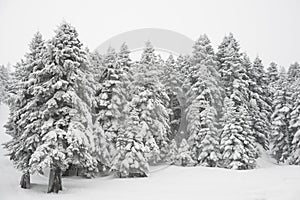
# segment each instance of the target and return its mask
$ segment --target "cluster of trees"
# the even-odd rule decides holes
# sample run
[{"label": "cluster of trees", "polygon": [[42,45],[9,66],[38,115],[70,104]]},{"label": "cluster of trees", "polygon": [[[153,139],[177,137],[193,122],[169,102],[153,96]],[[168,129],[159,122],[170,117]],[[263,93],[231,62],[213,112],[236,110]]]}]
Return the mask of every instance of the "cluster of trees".
[{"label": "cluster of trees", "polygon": [[[17,63],[5,90],[11,112],[5,130],[12,138],[5,146],[16,168],[22,171],[21,188],[30,188],[30,174],[41,173],[50,169],[48,192],[57,192],[62,189],[62,175],[79,175],[87,177],[112,173],[119,177],[144,177],[149,175],[149,166],[163,162],[185,166],[193,166],[222,167],[232,169],[253,169],[256,165],[256,158],[260,156],[261,152],[270,148],[278,162],[287,162],[291,164],[299,164],[300,150],[300,105],[299,86],[300,66],[296,63],[289,68],[288,73],[278,72],[276,64],[272,63],[266,72],[261,60],[257,57],[252,64],[246,53],[241,53],[239,45],[232,34],[226,35],[215,54],[207,35],[201,35],[194,45],[192,55],[179,56],[176,60],[171,54],[165,61],[157,54],[149,41],[147,41],[140,60],[134,62],[129,59],[130,52],[125,42],[117,53],[112,47],[104,55],[84,49],[76,31],[70,24],[63,22],[56,31],[52,39],[45,41],[40,33],[35,34],[30,45],[30,49],[21,62]],[[188,137],[182,139],[182,133]]]}]

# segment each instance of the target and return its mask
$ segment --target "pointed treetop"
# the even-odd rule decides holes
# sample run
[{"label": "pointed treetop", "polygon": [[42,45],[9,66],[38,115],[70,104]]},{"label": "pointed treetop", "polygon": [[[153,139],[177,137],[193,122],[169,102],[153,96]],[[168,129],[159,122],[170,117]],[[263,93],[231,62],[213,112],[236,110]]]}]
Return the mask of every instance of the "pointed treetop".
[{"label": "pointed treetop", "polygon": [[289,68],[287,74],[288,72],[288,77],[290,81],[294,81],[300,77],[300,65],[296,62],[292,64],[291,64]]},{"label": "pointed treetop", "polygon": [[128,45],[124,42],[124,44],[123,42],[120,48],[120,52],[119,50],[120,54],[129,54],[130,52]]},{"label": "pointed treetop", "polygon": [[237,40],[234,37],[232,33],[229,33],[229,35],[224,37],[224,38],[221,44],[218,48],[219,48],[219,50],[223,48],[226,48],[235,50],[237,53],[240,49],[239,44]]},{"label": "pointed treetop", "polygon": [[200,63],[201,61],[206,59],[208,57],[214,56],[214,50],[208,37],[206,36],[208,35],[202,34],[204,35],[200,35],[200,36],[193,46],[193,53],[192,57],[193,57],[194,64]]}]

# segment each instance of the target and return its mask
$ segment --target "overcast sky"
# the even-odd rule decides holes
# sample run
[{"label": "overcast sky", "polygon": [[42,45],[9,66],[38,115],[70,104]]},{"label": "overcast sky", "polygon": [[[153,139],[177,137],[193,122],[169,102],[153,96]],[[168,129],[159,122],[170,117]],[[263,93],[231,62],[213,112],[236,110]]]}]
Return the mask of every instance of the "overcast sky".
[{"label": "overcast sky", "polygon": [[47,40],[54,35],[53,31],[64,19],[76,27],[81,41],[92,50],[111,37],[126,31],[142,28],[160,28],[172,30],[183,34],[194,40],[201,34],[206,33],[216,48],[226,34],[232,32],[240,42],[243,51],[247,52],[252,59],[258,55],[263,59],[265,65],[268,65],[272,60],[283,66],[289,66],[291,62],[300,61],[300,0],[209,0],[205,1],[199,0],[192,1],[186,0],[182,1],[152,0],[145,1],[141,0],[100,0],[96,1],[86,0],[81,1],[71,0],[51,0],[47,1],[39,0],[0,0],[0,64],[15,63],[28,51],[28,45],[34,33],[39,30]]}]

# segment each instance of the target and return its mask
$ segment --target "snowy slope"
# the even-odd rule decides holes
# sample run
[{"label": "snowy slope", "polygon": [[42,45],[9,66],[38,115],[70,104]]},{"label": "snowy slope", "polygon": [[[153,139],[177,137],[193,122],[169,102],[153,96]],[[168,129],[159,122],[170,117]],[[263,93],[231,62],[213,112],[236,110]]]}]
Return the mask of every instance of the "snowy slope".
[{"label": "snowy slope", "polygon": [[[47,177],[37,175],[32,178],[33,187],[29,190],[22,190],[18,185],[20,173],[15,170],[7,157],[3,156],[5,152],[1,147],[0,152],[0,200],[32,200],[55,199],[59,200],[63,199],[76,200],[88,199],[117,200],[122,199],[127,200],[166,200],[170,199],[174,200],[178,199],[229,200],[300,200],[300,166],[281,166],[275,165],[271,159],[265,154],[258,162],[260,168],[254,170],[244,171],[238,171],[222,169],[205,168],[201,167],[187,168],[173,166],[169,167],[163,166],[153,168],[150,178],[130,179],[115,179],[111,177],[88,179],[83,179],[75,177],[63,179],[64,191],[58,194],[47,194]],[[1,127],[0,138],[1,144],[10,138],[5,135],[2,127],[6,120],[8,115],[8,109],[2,105],[0,108],[0,125]]]}]

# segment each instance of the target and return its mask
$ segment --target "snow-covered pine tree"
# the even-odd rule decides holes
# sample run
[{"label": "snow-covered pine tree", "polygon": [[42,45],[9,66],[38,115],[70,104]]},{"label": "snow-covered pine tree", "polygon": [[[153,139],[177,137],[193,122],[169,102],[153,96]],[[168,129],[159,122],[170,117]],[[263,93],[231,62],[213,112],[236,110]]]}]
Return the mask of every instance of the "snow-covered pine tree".
[{"label": "snow-covered pine tree", "polygon": [[154,164],[160,161],[165,155],[167,149],[168,139],[167,137],[170,131],[169,116],[169,110],[167,109],[169,101],[169,99],[164,87],[161,83],[159,79],[159,75],[161,72],[162,66],[160,66],[152,44],[148,41],[141,56],[141,59],[139,65],[136,65],[134,73],[135,73],[132,92],[132,94],[140,96],[137,98],[141,99],[141,104],[140,111],[141,115],[140,120],[146,122],[149,128],[147,134],[145,142],[146,150],[146,157],[149,163]]},{"label": "snow-covered pine tree", "polygon": [[223,120],[224,126],[222,131],[221,142],[221,147],[223,163],[222,163],[225,168],[234,169],[250,169],[255,168],[256,164],[255,157],[256,159],[255,140],[251,128],[249,125],[250,117],[246,108],[242,105],[236,108],[236,103],[231,99],[226,97],[224,101],[224,113]]},{"label": "snow-covered pine tree", "polygon": [[175,164],[181,166],[195,166],[196,162],[194,161],[192,157],[192,153],[189,145],[185,138],[183,139],[180,144],[180,145],[178,149],[178,153],[175,159]]},{"label": "snow-covered pine tree", "polygon": [[217,65],[214,52],[209,40],[206,35],[201,35],[194,45],[194,50],[192,55],[195,83],[193,84],[188,92],[188,97],[187,120],[188,124],[187,129],[190,136],[189,141],[191,144],[191,148],[195,160],[201,165],[213,167],[216,166],[220,158],[219,143],[219,137],[217,115],[217,109],[220,110],[221,106],[221,95],[222,89],[219,82],[219,75],[216,69]]},{"label": "snow-covered pine tree", "polygon": [[123,121],[123,115],[122,113],[124,105],[126,102],[125,80],[125,73],[127,73],[122,65],[118,62],[118,58],[117,54],[114,49],[110,47],[107,51],[107,53],[104,58],[104,70],[98,82],[98,86],[95,97],[96,105],[94,106],[96,118],[94,125],[94,130],[99,139],[98,160],[103,167],[102,169],[110,168],[112,158],[116,152],[116,139],[122,125]]},{"label": "snow-covered pine tree", "polygon": [[267,73],[266,71],[267,77],[267,82],[270,94],[271,94],[271,99],[275,98],[274,97],[274,94],[276,90],[276,84],[278,83],[279,77],[279,73],[277,64],[273,62],[271,62],[269,67],[267,69]]},{"label": "snow-covered pine tree", "polygon": [[[271,136],[273,144],[272,149],[272,153],[278,163],[284,163],[290,155],[292,138],[289,127],[291,110],[292,109],[291,100],[291,89],[287,79],[287,76],[284,72],[280,74],[280,79],[276,82],[277,87],[272,104],[273,106],[273,112],[271,116],[272,132]],[[292,130],[295,125],[291,120],[291,126]],[[292,114],[296,114],[297,110]]]},{"label": "snow-covered pine tree", "polygon": [[120,132],[117,138],[116,146],[117,148],[117,152],[112,162],[112,166],[111,170],[114,171],[117,176],[121,178],[132,177],[146,177],[149,172],[149,167],[148,162],[146,158],[146,148],[144,142],[148,134],[149,128],[146,122],[140,120],[140,106],[141,100],[138,95],[134,95],[131,101],[127,104],[125,109],[126,117],[124,125],[124,131]]},{"label": "snow-covered pine tree", "polygon": [[148,66],[149,67],[158,67],[158,59],[156,53],[155,55],[155,50],[153,46],[150,41],[146,41],[145,46],[145,47],[141,56],[140,63],[142,63]]},{"label": "snow-covered pine tree", "polygon": [[290,133],[292,139],[288,161],[289,165],[290,164],[300,165],[300,77],[296,79],[295,78],[291,86],[292,95],[291,102],[292,106],[290,114],[289,129],[289,135]]},{"label": "snow-covered pine tree", "polygon": [[40,119],[40,123],[37,128],[40,131],[38,143],[35,150],[29,160],[30,170],[31,173],[40,172],[47,168],[50,168],[50,172],[48,188],[48,192],[57,192],[62,189],[62,181],[61,179],[62,171],[66,170],[71,164],[83,170],[88,174],[97,171],[97,163],[92,154],[95,149],[92,127],[91,106],[91,90],[88,86],[85,73],[88,67],[86,55],[82,49],[82,45],[78,38],[78,34],[74,27],[64,21],[56,30],[56,34],[49,42],[43,60],[44,66],[40,68],[36,68],[32,75],[34,78],[34,86],[31,93],[34,97],[34,102],[38,107],[38,119]]},{"label": "snow-covered pine tree", "polygon": [[249,78],[247,74],[246,66],[243,64],[242,55],[239,51],[240,49],[238,43],[231,33],[227,36],[226,36],[221,44],[217,53],[218,65],[219,65],[218,70],[221,76],[221,84],[223,85],[225,92],[227,104],[224,108],[223,114],[223,118],[221,121],[222,130],[221,137],[221,151],[223,159],[223,164],[225,168],[242,169],[249,169],[255,167],[255,159],[257,155],[255,141],[253,138],[253,132],[251,129],[251,123],[249,111]]},{"label": "snow-covered pine tree", "polygon": [[271,129],[270,126],[270,117],[272,109],[271,106],[271,101],[270,94],[268,89],[267,80],[267,76],[264,70],[264,65],[263,67],[262,60],[257,56],[252,65],[249,60],[245,55],[244,60],[244,65],[246,65],[249,78],[250,78],[249,84],[250,96],[250,114],[252,118],[252,127],[256,141],[259,144],[265,149],[269,149],[269,134]]},{"label": "snow-covered pine tree", "polygon": [[181,116],[181,108],[179,100],[179,96],[183,95],[182,94],[182,90],[181,87],[182,83],[180,79],[180,75],[181,75],[179,71],[175,61],[172,55],[170,55],[166,61],[163,66],[163,72],[161,76],[161,81],[164,86],[170,100],[169,102],[170,116],[169,115],[170,121],[170,129],[171,127],[170,134],[168,137],[169,139],[173,139],[178,132],[180,124]]},{"label": "snow-covered pine tree", "polygon": [[34,92],[34,88],[36,85],[35,77],[31,74],[43,66],[42,57],[45,49],[43,37],[38,31],[34,36],[29,46],[29,52],[25,56],[25,61],[20,63],[14,74],[14,79],[9,87],[12,100],[10,107],[10,115],[9,120],[5,126],[6,128],[6,133],[12,136],[12,140],[5,144],[5,146],[9,152],[8,154],[14,165],[18,170],[22,171],[23,174],[21,178],[20,184],[22,188],[30,188],[30,160],[38,145],[41,139],[40,126],[41,122],[39,109],[40,103],[35,97]]},{"label": "snow-covered pine tree", "polygon": [[100,79],[100,77],[104,70],[104,56],[99,53],[100,52],[96,51],[91,52],[87,47],[86,50],[87,58],[90,64],[90,71],[92,71],[94,75],[96,80]]},{"label": "snow-covered pine tree", "polygon": [[278,68],[277,64],[275,62],[271,62],[268,68],[267,69],[267,74],[268,82],[269,84],[275,82],[279,79],[279,75]]},{"label": "snow-covered pine tree", "polygon": [[296,63],[291,64],[289,68],[287,73],[288,79],[291,84],[295,81],[300,78],[300,66],[298,62],[294,62]]},{"label": "snow-covered pine tree", "polygon": [[176,159],[176,157],[178,154],[178,149],[177,144],[175,140],[176,139],[172,139],[169,145],[168,150],[169,150],[167,154],[165,159],[166,161],[167,162],[171,164],[174,164]]},{"label": "snow-covered pine tree", "polygon": [[9,99],[8,98],[7,88],[9,84],[10,80],[11,76],[10,78],[10,72],[7,66],[6,68],[4,65],[0,65],[0,104],[3,103],[8,103]]}]

